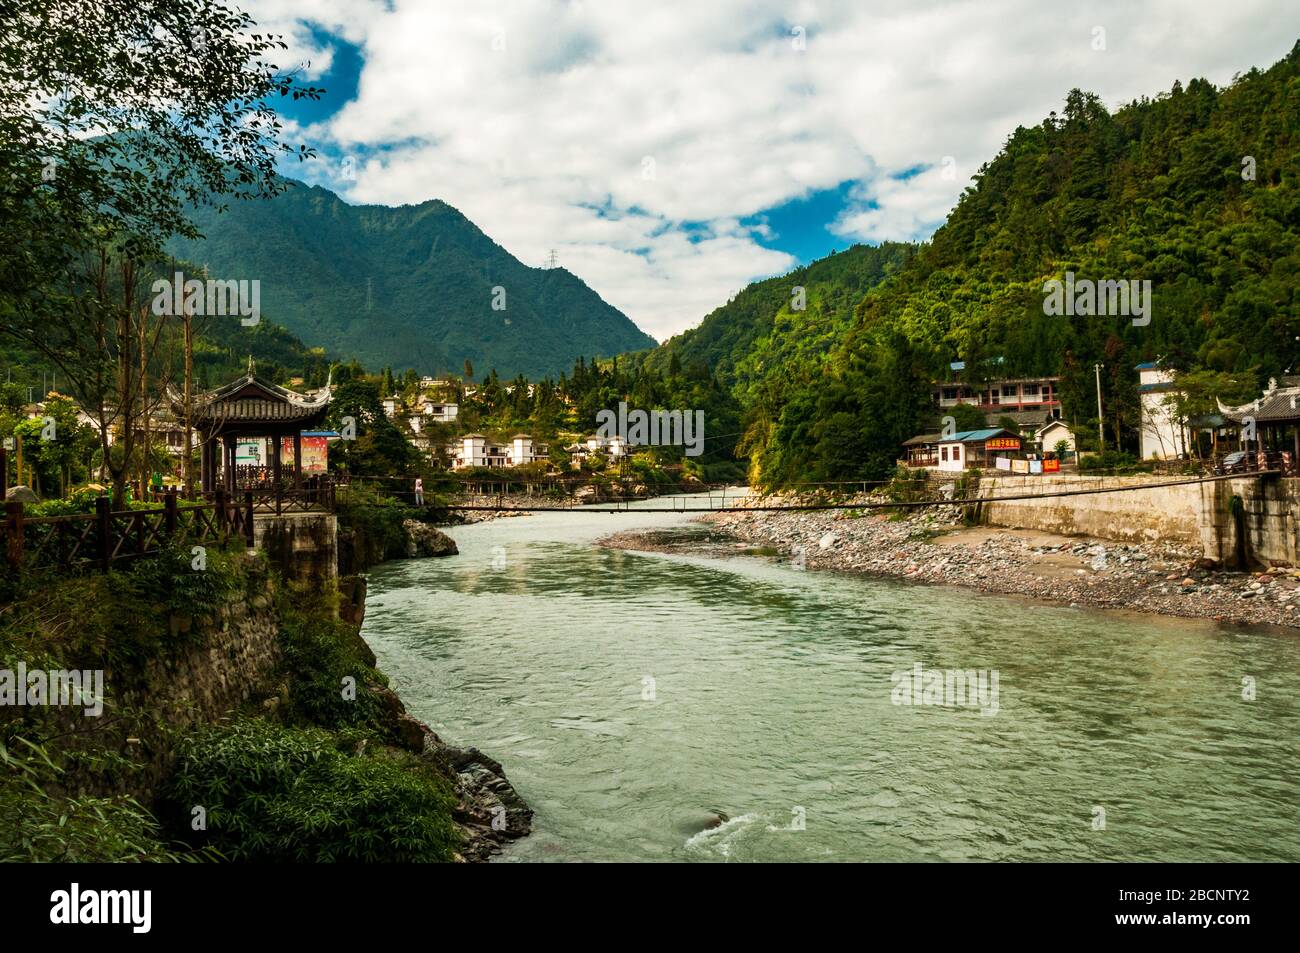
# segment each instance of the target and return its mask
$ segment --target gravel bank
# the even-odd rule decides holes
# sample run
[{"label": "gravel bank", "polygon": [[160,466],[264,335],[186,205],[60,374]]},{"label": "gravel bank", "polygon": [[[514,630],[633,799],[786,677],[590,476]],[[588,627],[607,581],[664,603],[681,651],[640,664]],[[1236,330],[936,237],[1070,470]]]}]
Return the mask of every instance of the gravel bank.
[{"label": "gravel bank", "polygon": [[1200,552],[1170,544],[1132,544],[1058,536],[1041,532],[964,526],[949,512],[928,511],[900,519],[852,511],[772,512],[710,514],[699,519],[712,529],[708,534],[618,534],[601,542],[617,548],[733,555],[747,550],[772,558],[786,558],[807,569],[855,572],[1034,598],[1064,605],[1116,609],[1246,624],[1265,624],[1300,627],[1300,571],[1276,568],[1260,573],[1223,573],[1197,567]]}]

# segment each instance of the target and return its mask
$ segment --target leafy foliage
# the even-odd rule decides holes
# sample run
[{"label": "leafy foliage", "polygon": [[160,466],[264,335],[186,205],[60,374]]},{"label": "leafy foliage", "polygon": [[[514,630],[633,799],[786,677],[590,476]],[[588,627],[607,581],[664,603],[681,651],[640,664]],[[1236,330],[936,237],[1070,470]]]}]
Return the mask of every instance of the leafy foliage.
[{"label": "leafy foliage", "polygon": [[[365,728],[383,736],[382,704],[370,687],[386,682],[382,675],[370,666],[360,650],[359,638],[351,627],[325,613],[294,605],[287,598],[281,601],[279,638],[283,653],[283,669],[290,676],[287,718],[294,724],[332,729]],[[355,699],[345,699],[342,687],[349,677],[356,689]]]},{"label": "leafy foliage", "polygon": [[0,740],[0,863],[31,862],[42,863],[204,860],[208,853],[179,850],[164,843],[158,823],[148,811],[129,797],[67,797],[54,793],[65,770],[44,747],[19,738],[7,745]]},{"label": "leafy foliage", "polygon": [[457,840],[449,817],[454,800],[447,783],[415,759],[382,749],[371,753],[357,739],[340,738],[318,729],[281,727],[255,718],[197,731],[186,738],[179,752],[177,771],[169,791],[170,815],[188,829],[193,805],[205,808],[207,831],[187,833],[192,840],[216,849],[231,860],[283,862],[424,862],[449,860]]},{"label": "leafy foliage", "polygon": [[155,557],[139,560],[125,569],[105,574],[94,573],[76,577],[58,576],[5,577],[7,603],[0,615],[0,666],[17,659],[56,657],[73,667],[109,667],[129,671],[142,662],[187,644],[188,635],[170,635],[169,616],[173,613],[187,617],[211,612],[249,576],[251,565],[241,549],[228,552],[209,545],[204,570],[193,569],[190,549],[184,546],[167,548]]}]

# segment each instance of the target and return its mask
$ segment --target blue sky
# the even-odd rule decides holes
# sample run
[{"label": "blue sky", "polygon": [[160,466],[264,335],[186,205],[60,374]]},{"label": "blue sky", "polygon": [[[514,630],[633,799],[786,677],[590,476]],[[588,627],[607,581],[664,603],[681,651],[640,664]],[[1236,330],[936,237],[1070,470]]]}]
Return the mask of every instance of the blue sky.
[{"label": "blue sky", "polygon": [[400,205],[442,198],[526,264],[541,265],[554,249],[561,263],[658,339],[690,327],[744,285],[859,242],[926,239],[940,225],[979,166],[993,158],[1015,126],[1040,123],[1076,87],[1095,92],[1112,108],[1199,75],[1225,85],[1235,73],[1277,61],[1300,33],[1300,5],[1284,9],[1269,0],[1149,0],[1096,0],[1063,6],[1030,0],[916,0],[904,5],[825,0],[716,0],[688,5],[601,0],[243,0],[261,28],[283,35],[291,46],[280,66],[309,61],[308,80],[329,90],[323,103],[284,103],[288,141],[315,146],[321,159],[284,167],[285,174],[333,189],[350,202]]}]

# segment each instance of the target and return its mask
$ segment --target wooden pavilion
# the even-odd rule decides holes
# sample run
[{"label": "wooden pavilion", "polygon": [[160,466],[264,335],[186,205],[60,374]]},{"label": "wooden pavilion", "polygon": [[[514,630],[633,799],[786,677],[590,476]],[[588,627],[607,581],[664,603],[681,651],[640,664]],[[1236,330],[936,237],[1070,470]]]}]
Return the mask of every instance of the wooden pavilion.
[{"label": "wooden pavilion", "polygon": [[[257,484],[277,488],[285,486],[281,446],[286,438],[293,438],[293,488],[303,487],[301,432],[321,429],[331,398],[330,384],[310,394],[302,394],[268,382],[256,376],[251,357],[246,375],[212,391],[195,395],[191,411],[193,426],[200,435],[201,461],[201,486],[204,493],[214,492],[220,486],[232,494],[242,482],[236,471],[236,445],[240,439],[267,438],[270,444],[269,465],[256,475]],[[184,414],[183,403],[175,408],[180,416]]]},{"label": "wooden pavilion", "polygon": [[1289,473],[1300,459],[1300,376],[1285,376],[1280,381],[1272,378],[1260,399],[1233,407],[1217,401],[1219,411],[1226,424],[1238,428],[1241,448],[1269,456],[1268,465],[1278,464]]}]

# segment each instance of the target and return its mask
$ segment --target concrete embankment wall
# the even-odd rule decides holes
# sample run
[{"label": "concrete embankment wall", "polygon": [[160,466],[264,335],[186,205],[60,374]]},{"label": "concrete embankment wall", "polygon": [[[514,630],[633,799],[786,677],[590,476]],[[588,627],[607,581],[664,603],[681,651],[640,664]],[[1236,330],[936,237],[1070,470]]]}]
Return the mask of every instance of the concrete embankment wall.
[{"label": "concrete embankment wall", "polygon": [[339,574],[339,536],[336,516],[331,513],[295,513],[278,516],[258,514],[254,519],[254,545],[267,553],[272,564],[285,579],[301,582],[308,582],[326,590],[331,589]]},{"label": "concrete embankment wall", "polygon": [[980,480],[980,496],[1110,488],[1122,491],[984,504],[980,519],[992,525],[1131,542],[1168,541],[1201,548],[1202,556],[1220,566],[1235,568],[1297,564],[1297,521],[1300,517],[1300,480],[1289,478],[1247,478],[1180,485],[1176,477],[1154,486],[1158,478],[1147,475],[1124,477],[1096,477],[1065,475],[1034,477],[991,477]]}]

